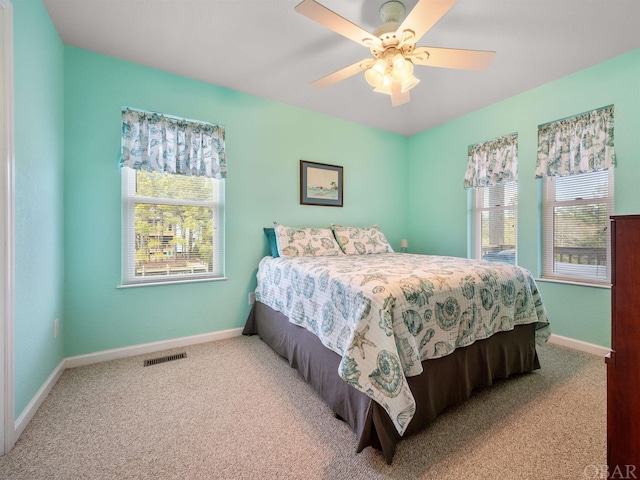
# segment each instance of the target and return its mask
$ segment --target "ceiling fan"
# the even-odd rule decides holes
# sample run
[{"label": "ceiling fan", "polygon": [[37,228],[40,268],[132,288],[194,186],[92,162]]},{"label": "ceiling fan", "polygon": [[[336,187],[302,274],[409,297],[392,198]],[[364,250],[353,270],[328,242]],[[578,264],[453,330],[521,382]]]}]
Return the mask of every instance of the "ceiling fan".
[{"label": "ceiling fan", "polygon": [[364,71],[366,81],[374,87],[374,91],[390,95],[393,107],[410,101],[410,91],[420,80],[413,75],[414,65],[419,65],[480,71],[486,69],[495,55],[494,51],[472,50],[420,46],[416,47],[416,43],[458,0],[419,0],[404,20],[405,8],[400,1],[389,1],[380,6],[380,17],[383,23],[374,32],[370,33],[314,0],[304,0],[294,8],[299,13],[344,36],[370,49],[373,58],[364,59],[315,81],[310,84],[321,89]]}]

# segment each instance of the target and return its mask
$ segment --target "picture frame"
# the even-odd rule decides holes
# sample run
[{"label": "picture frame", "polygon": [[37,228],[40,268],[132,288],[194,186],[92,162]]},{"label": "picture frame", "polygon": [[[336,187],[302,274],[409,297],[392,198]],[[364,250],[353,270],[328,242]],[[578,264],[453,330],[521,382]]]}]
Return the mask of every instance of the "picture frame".
[{"label": "picture frame", "polygon": [[343,167],[335,165],[300,160],[300,204],[305,205],[311,205],[343,207]]}]

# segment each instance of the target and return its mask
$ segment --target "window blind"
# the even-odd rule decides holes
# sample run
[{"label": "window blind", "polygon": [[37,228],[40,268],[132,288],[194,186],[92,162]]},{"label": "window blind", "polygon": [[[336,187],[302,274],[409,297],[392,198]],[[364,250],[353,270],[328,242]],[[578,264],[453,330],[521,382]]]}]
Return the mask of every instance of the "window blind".
[{"label": "window blind", "polygon": [[605,284],[610,282],[610,244],[609,217],[613,215],[614,199],[614,169],[608,169],[562,177],[546,177],[545,181],[543,215],[543,277]]},{"label": "window blind", "polygon": [[518,182],[510,182],[487,187],[476,188],[475,213],[475,258],[489,260],[504,261],[510,263],[516,263],[517,229],[517,208]]},{"label": "window blind", "polygon": [[224,277],[224,180],[201,176],[187,176],[156,172],[148,172],[122,167],[123,180],[122,277],[123,285]]}]

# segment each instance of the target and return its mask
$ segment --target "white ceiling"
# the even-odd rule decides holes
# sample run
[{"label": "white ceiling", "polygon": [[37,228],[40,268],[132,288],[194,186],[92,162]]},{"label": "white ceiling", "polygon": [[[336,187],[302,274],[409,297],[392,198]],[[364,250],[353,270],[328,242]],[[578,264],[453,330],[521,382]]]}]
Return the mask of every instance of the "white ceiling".
[{"label": "white ceiling", "polygon": [[[640,47],[640,0],[459,0],[443,18],[419,41],[417,45],[497,51],[496,57],[484,73],[419,66],[414,73],[422,80],[411,92],[412,102],[393,108],[387,95],[374,93],[361,74],[320,90],[309,86],[310,82],[370,56],[367,49],[297,13],[294,8],[300,0],[43,0],[64,43],[262,97],[282,102],[350,121],[409,136],[499,101]],[[379,25],[378,9],[385,0],[317,0],[322,4],[370,32]],[[418,0],[406,0],[407,13]]]}]

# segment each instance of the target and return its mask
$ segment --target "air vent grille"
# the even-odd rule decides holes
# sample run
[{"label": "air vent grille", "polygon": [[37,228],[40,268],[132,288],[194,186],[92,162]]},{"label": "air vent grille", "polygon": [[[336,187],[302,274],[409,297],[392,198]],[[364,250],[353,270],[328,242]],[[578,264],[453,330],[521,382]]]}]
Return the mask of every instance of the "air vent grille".
[{"label": "air vent grille", "polygon": [[187,356],[186,352],[177,354],[171,355],[150,359],[144,361],[144,367],[149,366],[167,362],[176,360],[186,358]]}]

